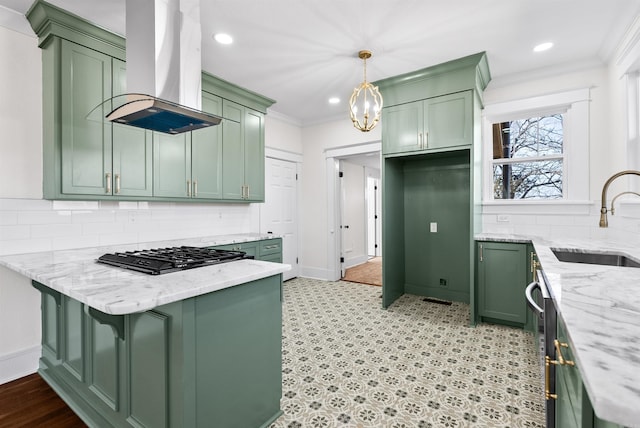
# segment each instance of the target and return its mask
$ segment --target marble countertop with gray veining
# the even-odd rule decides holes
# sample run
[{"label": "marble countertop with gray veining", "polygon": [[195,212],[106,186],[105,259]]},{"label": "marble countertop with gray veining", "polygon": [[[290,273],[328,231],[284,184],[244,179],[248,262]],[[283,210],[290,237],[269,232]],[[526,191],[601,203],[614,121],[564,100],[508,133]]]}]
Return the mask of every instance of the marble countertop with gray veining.
[{"label": "marble countertop with gray veining", "polygon": [[531,242],[544,271],[560,318],[564,322],[572,351],[596,415],[601,419],[630,427],[640,427],[640,268],[607,266],[578,263],[560,262],[551,249],[566,249],[579,252],[591,252],[624,254],[640,262],[640,244],[631,242],[622,242],[599,239],[545,239],[536,237],[496,234],[481,234],[476,236],[476,241]]},{"label": "marble countertop with gray veining", "polygon": [[205,247],[247,242],[273,238],[273,235],[259,234],[240,234],[232,235],[162,241],[101,247],[0,256],[0,265],[4,266],[102,312],[117,315],[146,311],[155,307],[274,275],[290,270],[290,265],[247,259],[159,275],[150,275],[107,265],[95,262],[99,256],[108,253],[178,246]]}]

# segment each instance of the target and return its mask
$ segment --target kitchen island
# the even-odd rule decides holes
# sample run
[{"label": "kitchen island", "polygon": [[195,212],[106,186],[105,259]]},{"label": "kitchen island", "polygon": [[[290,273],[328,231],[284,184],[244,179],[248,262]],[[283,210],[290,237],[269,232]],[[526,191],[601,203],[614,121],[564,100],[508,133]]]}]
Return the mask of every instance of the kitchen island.
[{"label": "kitchen island", "polygon": [[280,414],[281,381],[282,287],[281,273],[289,269],[288,265],[257,260],[242,260],[153,276],[96,263],[96,258],[105,253],[184,245],[206,247],[269,239],[271,235],[236,235],[224,237],[202,238],[96,248],[3,256],[0,263],[32,279],[33,284],[42,294],[42,352],[39,373],[89,426],[128,426],[167,427],[189,426],[260,427],[270,425]]},{"label": "kitchen island", "polygon": [[557,259],[551,249],[565,249],[578,252],[623,253],[640,261],[640,249],[636,243],[599,239],[549,239],[527,236],[485,233],[475,236],[476,240],[519,243],[532,243],[547,280],[559,319],[564,326],[571,351],[596,416],[601,420],[629,427],[640,427],[640,339],[640,268],[607,266],[591,264],[562,262]]}]

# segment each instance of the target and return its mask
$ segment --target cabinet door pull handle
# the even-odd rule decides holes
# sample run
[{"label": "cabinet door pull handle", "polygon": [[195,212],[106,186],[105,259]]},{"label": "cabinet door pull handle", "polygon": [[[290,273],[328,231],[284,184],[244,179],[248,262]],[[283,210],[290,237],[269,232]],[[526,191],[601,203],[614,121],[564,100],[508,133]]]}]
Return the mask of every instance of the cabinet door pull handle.
[{"label": "cabinet door pull handle", "polygon": [[197,197],[198,190],[197,189],[197,180],[194,180],[193,183],[193,196],[196,197]]},{"label": "cabinet door pull handle", "polygon": [[189,180],[187,180],[187,196],[190,197],[191,195],[191,181]]},{"label": "cabinet door pull handle", "polygon": [[557,400],[557,394],[552,394],[550,391],[550,365],[552,364],[557,365],[559,361],[551,360],[549,356],[545,356],[545,399],[548,400],[552,399]]},{"label": "cabinet door pull handle", "polygon": [[429,133],[427,132],[425,132],[425,148],[429,148]]},{"label": "cabinet door pull handle", "polygon": [[564,343],[559,341],[558,339],[554,339],[554,346],[556,350],[558,364],[563,365],[575,366],[575,362],[571,360],[567,360],[563,357],[562,353],[561,348],[567,348],[569,347],[568,343]]},{"label": "cabinet door pull handle", "polygon": [[418,144],[419,148],[423,148],[423,135],[421,132],[418,134],[419,138]]},{"label": "cabinet door pull handle", "polygon": [[482,243],[479,247],[479,254],[480,262],[483,262],[483,247]]},{"label": "cabinet door pull handle", "polygon": [[115,193],[118,194],[119,194],[121,189],[120,178],[120,174],[115,174]]},{"label": "cabinet door pull handle", "polygon": [[105,193],[110,194],[112,190],[111,183],[111,173],[106,173],[106,189]]},{"label": "cabinet door pull handle", "polygon": [[246,199],[249,199],[250,192],[250,188],[249,185],[246,185]]}]

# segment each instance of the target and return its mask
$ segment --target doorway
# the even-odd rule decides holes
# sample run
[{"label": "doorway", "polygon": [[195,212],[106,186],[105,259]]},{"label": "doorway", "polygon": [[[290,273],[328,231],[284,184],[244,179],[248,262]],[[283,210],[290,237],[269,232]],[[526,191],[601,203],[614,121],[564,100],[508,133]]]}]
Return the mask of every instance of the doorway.
[{"label": "doorway", "polygon": [[[381,224],[381,187],[379,183],[381,176],[381,143],[374,142],[326,150],[326,157],[328,196],[328,279],[334,281],[338,280],[343,277],[347,267],[366,262],[370,255],[369,248],[371,243],[377,246],[381,255],[381,227],[374,227]],[[357,190],[353,190],[352,184],[347,183],[343,186],[345,176],[339,177],[346,164],[351,177],[358,175],[360,184]],[[356,198],[361,201],[361,213],[355,220],[349,213],[345,213],[345,207],[349,211],[348,204],[352,204]],[[369,177],[378,181],[377,188],[373,192],[378,192],[377,196],[368,194]],[[369,225],[369,211],[376,217],[373,222],[373,229]],[[356,244],[363,249],[361,254],[353,250]],[[370,199],[374,199],[374,204],[370,211],[369,207]],[[377,206],[379,210],[375,213]],[[375,252],[370,253],[375,256]]]}]

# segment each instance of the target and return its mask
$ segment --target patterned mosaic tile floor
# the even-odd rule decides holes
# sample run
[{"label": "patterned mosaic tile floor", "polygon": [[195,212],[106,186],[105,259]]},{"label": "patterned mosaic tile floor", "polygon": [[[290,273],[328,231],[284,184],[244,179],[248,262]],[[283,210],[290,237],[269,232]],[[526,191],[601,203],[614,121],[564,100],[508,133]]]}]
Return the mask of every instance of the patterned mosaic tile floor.
[{"label": "patterned mosaic tile floor", "polygon": [[342,281],[329,282],[298,278],[285,283],[283,313],[283,396],[281,404],[284,413],[271,428],[299,427],[544,427],[544,403],[539,368],[533,334],[502,326],[480,325],[475,328],[468,327],[468,305],[455,303],[450,306],[426,302],[419,296],[405,295],[386,310],[381,309],[381,288]]}]

